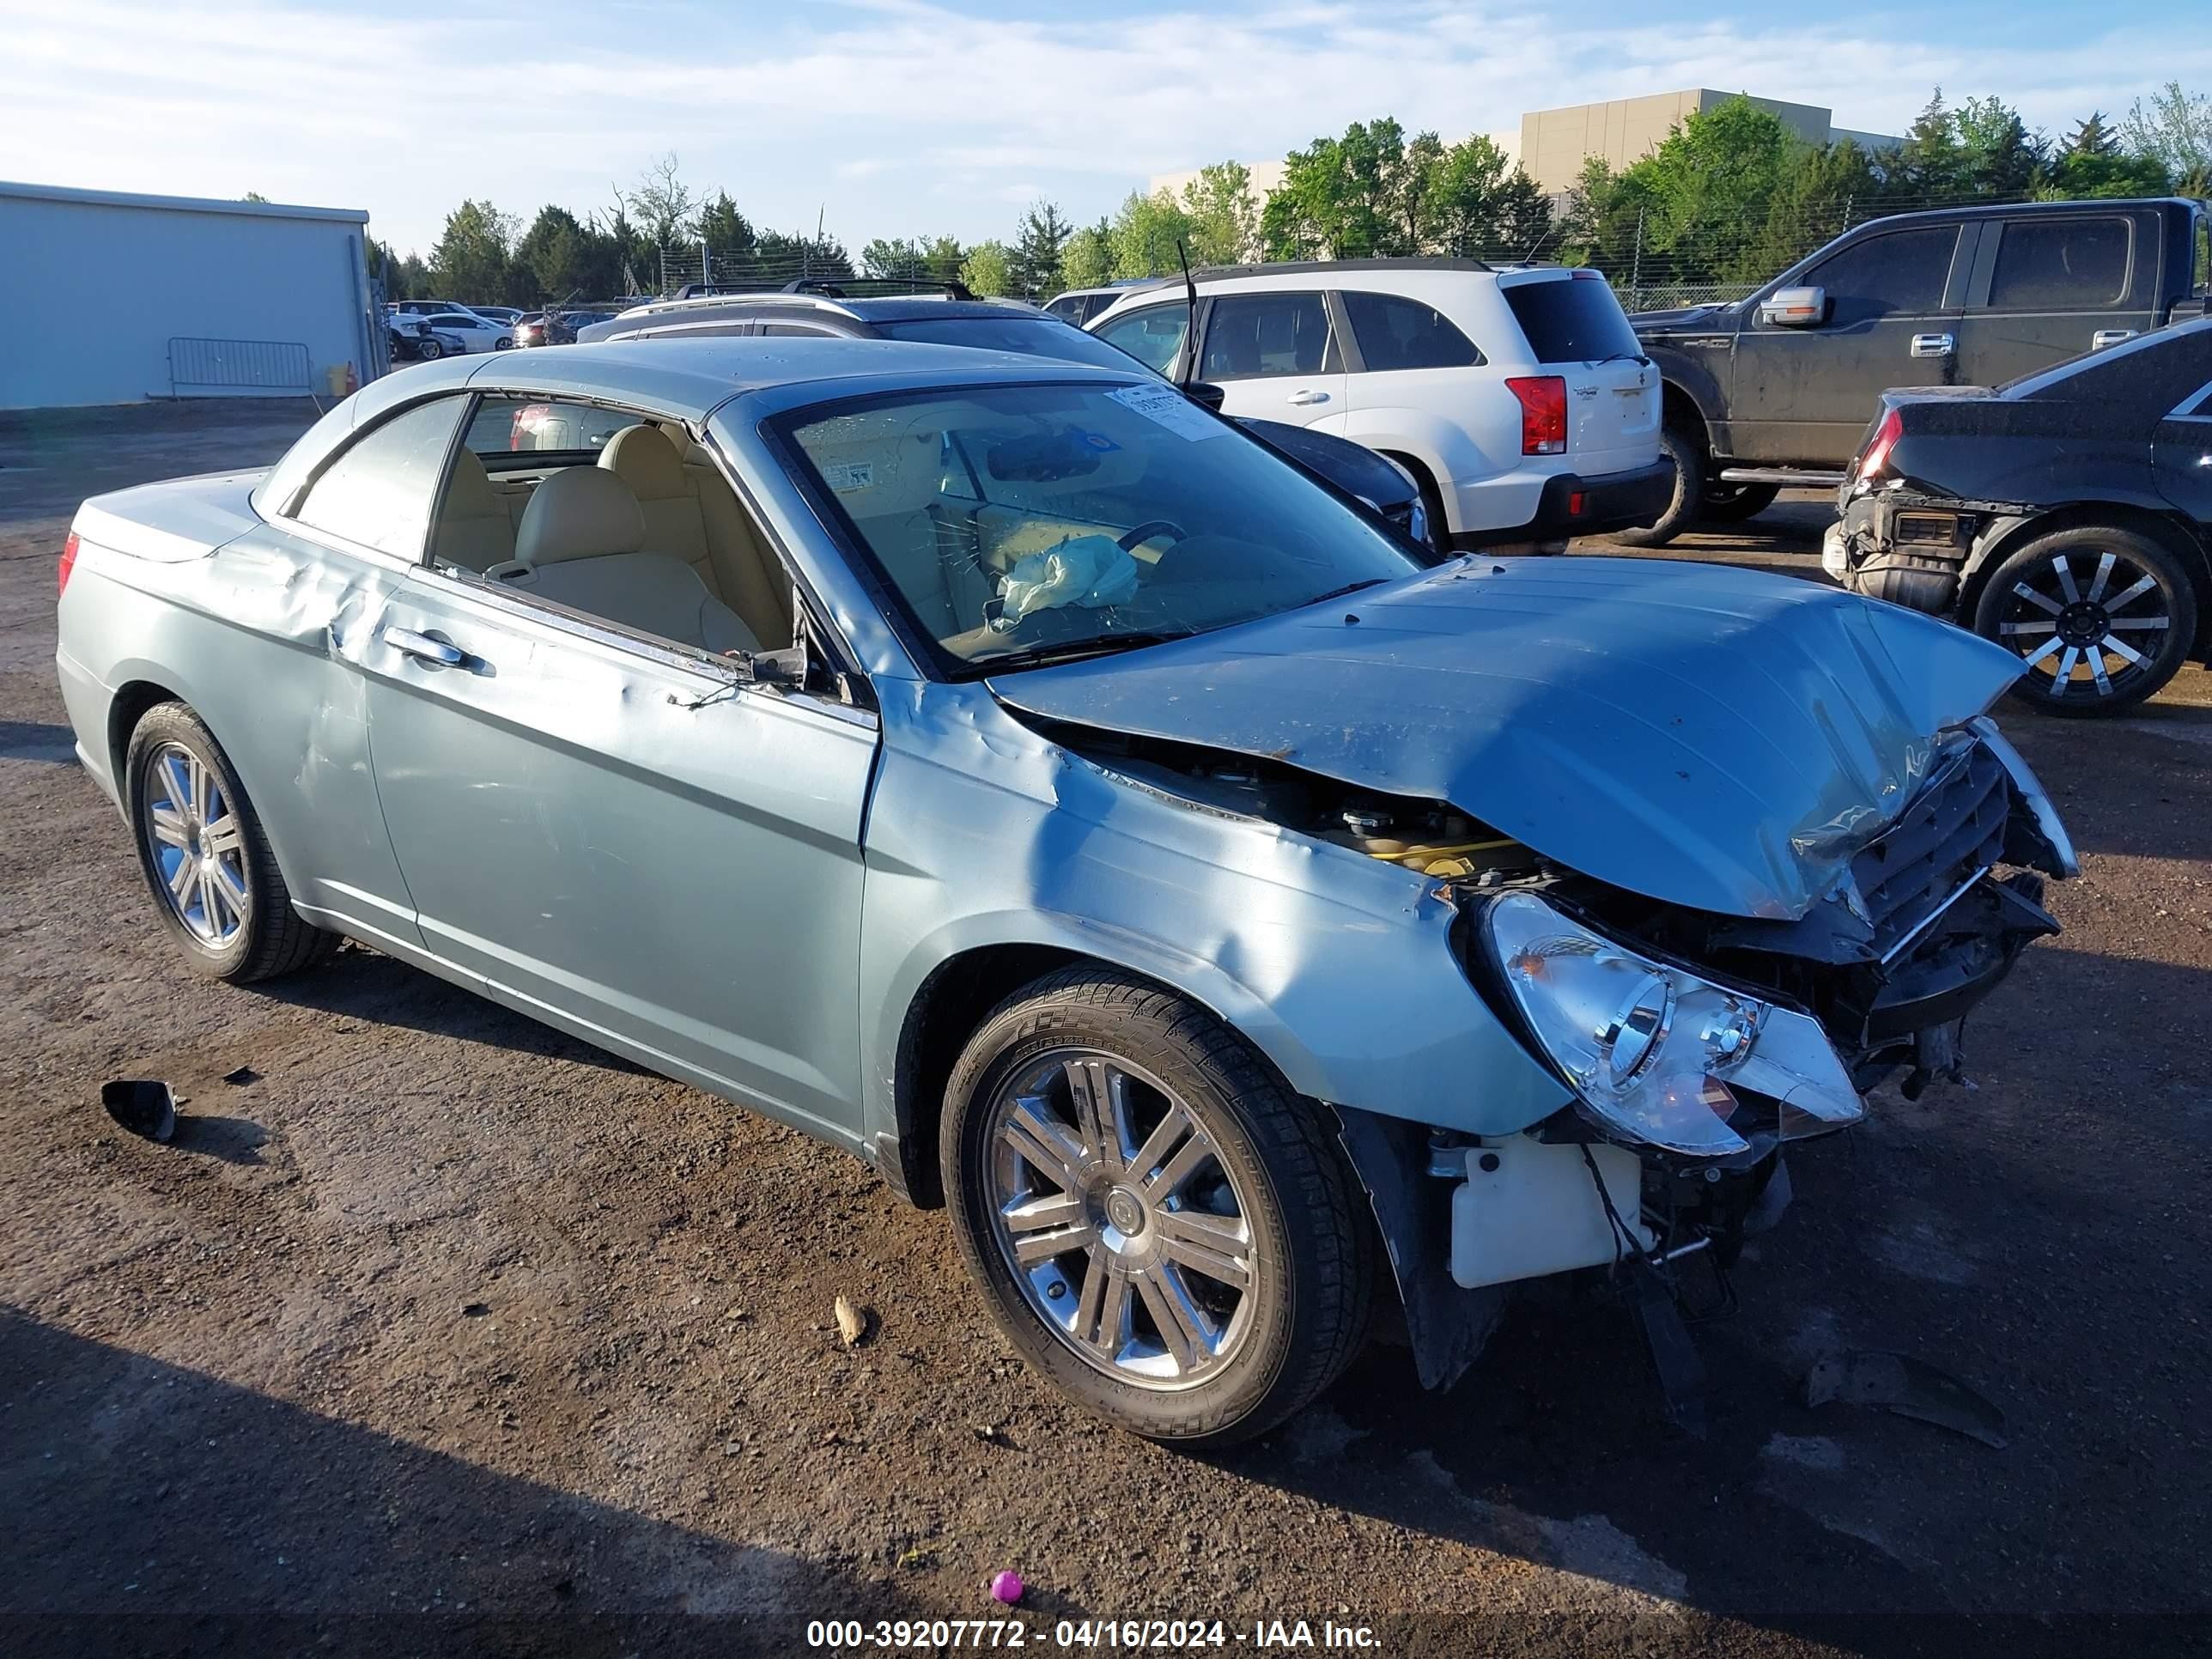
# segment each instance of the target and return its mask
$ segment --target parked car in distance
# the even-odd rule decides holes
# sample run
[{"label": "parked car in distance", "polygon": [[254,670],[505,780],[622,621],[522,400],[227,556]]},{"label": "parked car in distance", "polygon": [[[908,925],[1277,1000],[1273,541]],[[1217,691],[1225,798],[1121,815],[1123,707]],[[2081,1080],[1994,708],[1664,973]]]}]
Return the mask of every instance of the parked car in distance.
[{"label": "parked car in distance", "polygon": [[447,355],[447,343],[434,333],[424,319],[409,314],[386,312],[386,324],[391,360],[394,362],[436,360]]},{"label": "parked car in distance", "polygon": [[1615,559],[1450,561],[1436,567],[1296,466],[1146,373],[900,342],[706,337],[440,363],[374,380],[310,428],[272,469],[144,485],[84,503],[62,552],[56,665],[82,765],[123,813],[159,924],[199,972],[244,982],[311,966],[343,935],[853,1152],[915,1202],[942,1203],[993,1319],[1050,1385],[1127,1430],[1195,1446],[1260,1434],[1316,1396],[1360,1350],[1374,1297],[1398,1295],[1422,1381],[1448,1385],[1497,1328],[1510,1285],[1629,1259],[1648,1327],[1687,1342],[1668,1291],[1784,1208],[1783,1158],[1863,1117],[1874,1086],[1956,1074],[1960,1023],[2052,921],[2037,895],[2075,861],[2051,803],[1984,712],[2021,672],[2015,658],[1928,617],[1744,568]]},{"label": "parked car in distance", "polygon": [[574,343],[578,329],[608,319],[617,313],[617,310],[602,308],[588,309],[568,308],[526,313],[514,326],[512,332],[514,347],[529,347]]},{"label": "parked car in distance", "polygon": [[[1672,494],[1673,470],[1659,457],[1660,386],[1609,287],[1597,272],[1548,267],[1500,269],[1470,260],[1358,259],[1219,269],[1195,273],[1200,307],[1196,378],[1225,388],[1224,412],[1316,427],[1383,453],[1413,473],[1453,544],[1556,551],[1568,538],[1651,522]],[[1176,379],[1188,333],[1188,300],[1180,280],[1131,292],[1092,320],[1089,331]]]},{"label": "parked car in distance", "polygon": [[524,314],[520,308],[509,307],[475,305],[465,308],[471,313],[510,327]]},{"label": "parked car in distance", "polygon": [[1056,295],[1042,307],[1047,313],[1078,327],[1085,326],[1091,320],[1136,288],[1154,286],[1157,279],[1128,279],[1100,287],[1067,289]]},{"label": "parked car in distance", "polygon": [[514,343],[511,327],[468,312],[446,312],[424,315],[422,322],[459,353],[478,353],[507,349]]},{"label": "parked car in distance", "polygon": [[1881,393],[1890,387],[1997,385],[2203,311],[2207,217],[2204,204],[2179,198],[2021,204],[1956,208],[1869,220],[1804,258],[1742,302],[1637,314],[1630,321],[1665,376],[1666,444],[1680,483],[1660,521],[1627,540],[1660,545],[1698,520],[1739,521],[1764,509],[1784,486],[1837,484]]},{"label": "parked car in distance", "polygon": [[2048,713],[2089,715],[2118,713],[2157,693],[2188,659],[2206,659],[2212,622],[2212,318],[2170,326],[2000,386],[1887,391],[1839,495],[1840,520],[1826,538],[1823,567],[1847,588],[1956,620],[2015,653],[2027,667],[2017,694]]},{"label": "parked car in distance", "polygon": [[[1004,351],[1118,368],[1148,368],[1095,337],[1025,304],[945,298],[926,294],[860,298],[812,293],[752,291],[642,306],[582,331],[586,341],[757,335],[775,337],[830,337],[917,341]],[[1244,429],[1375,510],[1402,534],[1439,552],[1448,550],[1415,480],[1403,468],[1372,450],[1316,428],[1242,416]],[[1221,388],[1200,385],[1189,391],[1209,408],[1221,407]]]},{"label": "parked car in distance", "polygon": [[453,313],[480,315],[472,307],[450,301],[421,299],[413,299],[387,302],[386,310],[427,319],[434,316]]}]

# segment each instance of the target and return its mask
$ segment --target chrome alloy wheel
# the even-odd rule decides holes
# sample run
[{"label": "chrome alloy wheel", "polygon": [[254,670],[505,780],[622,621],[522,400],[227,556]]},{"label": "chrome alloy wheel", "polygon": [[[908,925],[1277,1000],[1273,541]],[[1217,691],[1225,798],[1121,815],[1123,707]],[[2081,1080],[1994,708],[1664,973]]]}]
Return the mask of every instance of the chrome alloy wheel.
[{"label": "chrome alloy wheel", "polygon": [[1128,1063],[1095,1051],[1057,1051],[1033,1060],[1008,1080],[992,1102],[988,1131],[990,1218],[997,1244],[1030,1306],[1070,1350],[1106,1374],[1142,1387],[1169,1391],[1200,1382],[1232,1354],[1246,1334],[1258,1263],[1246,1206],[1212,1139],[1188,1106],[1155,1077]]},{"label": "chrome alloy wheel", "polygon": [[2013,585],[1997,631],[2000,641],[2021,656],[2038,695],[2055,700],[2079,695],[2090,702],[2124,694],[2156,671],[2166,631],[2173,626],[2167,598],[2156,575],[2122,552],[2083,550],[2055,553],[2042,568],[2026,571]]},{"label": "chrome alloy wheel", "polygon": [[142,829],[160,876],[167,903],[191,935],[204,944],[219,949],[230,944],[248,922],[252,903],[244,861],[242,827],[225,797],[220,776],[181,744],[164,743],[148,761],[143,793]]}]

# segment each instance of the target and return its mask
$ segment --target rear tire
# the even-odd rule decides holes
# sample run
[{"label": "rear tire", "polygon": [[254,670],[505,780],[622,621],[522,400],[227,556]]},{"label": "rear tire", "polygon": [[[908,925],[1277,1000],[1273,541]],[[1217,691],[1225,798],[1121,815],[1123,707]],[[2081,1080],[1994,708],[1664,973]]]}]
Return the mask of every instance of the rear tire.
[{"label": "rear tire", "polygon": [[131,735],[125,758],[126,801],[142,871],[158,912],[196,970],[233,983],[246,983],[296,970],[328,957],[339,945],[339,936],[311,925],[298,915],[259,819],[227,757],[202,721],[183,702],[157,704],[143,716]]},{"label": "rear tire", "polygon": [[1771,484],[1735,483],[1717,481],[1707,484],[1701,516],[1711,523],[1739,523],[1751,519],[1771,506],[1779,495],[1779,486]]},{"label": "rear tire", "polygon": [[1364,1196],[1317,1108],[1293,1093],[1242,1037],[1206,1011],[1162,988],[1105,968],[1075,968],[1042,977],[1002,1003],[972,1036],[948,1080],[939,1162],[960,1247],[999,1328],[1030,1365],[1068,1397],[1109,1421],[1143,1437],[1189,1447],[1225,1445],[1263,1433],[1304,1406],[1335,1380],[1356,1352],[1367,1326],[1373,1271]]},{"label": "rear tire", "polygon": [[2071,718],[2118,714],[2151,697],[2173,678],[2195,642],[2199,608],[2193,572],[2172,550],[2149,535],[2113,526],[2087,525],[2047,533],[2014,550],[1990,572],[1976,601],[1973,631],[2011,651],[2028,665],[2013,694],[2043,712]]},{"label": "rear tire", "polygon": [[1622,530],[1614,534],[1615,540],[1632,546],[1662,547],[1693,526],[1703,509],[1708,465],[1703,441],[1675,423],[1663,428],[1660,441],[1661,454],[1675,463],[1675,486],[1668,507],[1652,526]]},{"label": "rear tire", "polygon": [[445,354],[443,345],[434,338],[426,337],[417,343],[417,352],[421,361],[432,362],[440,360]]}]

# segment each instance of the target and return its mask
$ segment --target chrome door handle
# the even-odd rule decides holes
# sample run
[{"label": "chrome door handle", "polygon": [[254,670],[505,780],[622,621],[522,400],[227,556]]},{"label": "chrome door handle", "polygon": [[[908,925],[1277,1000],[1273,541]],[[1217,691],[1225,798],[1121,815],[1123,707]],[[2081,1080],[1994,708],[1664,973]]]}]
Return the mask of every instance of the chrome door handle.
[{"label": "chrome door handle", "polygon": [[1301,390],[1290,395],[1287,401],[1293,405],[1309,405],[1321,404],[1328,400],[1329,395],[1326,391]]},{"label": "chrome door handle", "polygon": [[2136,331],[2128,329],[2098,330],[2092,334],[2092,349],[2102,349],[2118,343],[2135,337]]},{"label": "chrome door handle", "polygon": [[1948,332],[1916,334],[1911,338],[1910,356],[1917,359],[1948,357],[1955,351],[1954,336]]},{"label": "chrome door handle", "polygon": [[380,634],[384,642],[404,654],[435,665],[459,667],[471,660],[466,653],[450,643],[417,631],[392,626],[386,626]]}]

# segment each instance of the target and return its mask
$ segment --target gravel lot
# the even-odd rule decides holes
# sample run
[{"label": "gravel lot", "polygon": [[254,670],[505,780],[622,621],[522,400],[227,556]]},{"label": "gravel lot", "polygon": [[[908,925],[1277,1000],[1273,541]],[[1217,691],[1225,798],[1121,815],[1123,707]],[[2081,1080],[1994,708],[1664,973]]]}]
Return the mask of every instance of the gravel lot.
[{"label": "gravel lot", "polygon": [[[297,980],[240,991],[191,978],[157,929],[116,816],[75,764],[52,669],[53,558],[80,496],[142,479],[274,459],[306,413],[203,404],[0,423],[0,1089],[12,1131],[1,1144],[0,1649],[22,1652],[784,1653],[805,1650],[809,1619],[992,1615],[982,1581],[1008,1565],[1030,1580],[1029,1622],[1147,1614],[1223,1618],[1230,1650],[1262,1619],[1375,1626],[1382,1653],[2149,1651],[2185,1649],[2207,1627],[2212,1101],[2197,1042],[2212,967],[2212,696],[2197,669],[2140,717],[2105,724],[2010,720],[2085,848],[2086,878],[2053,890],[2066,934],[2038,946],[1968,1032],[1977,1091],[1882,1098],[1863,1130],[1795,1159],[1797,1206],[1740,1273],[1741,1309],[1698,1329],[1715,1386],[1706,1438],[1668,1428],[1629,1313],[1600,1290],[1526,1305],[1458,1389],[1424,1396],[1402,1352],[1377,1349],[1321,1406],[1259,1447],[1201,1461],[1098,1429],[1035,1384],[991,1334],[940,1216],[903,1210],[858,1164],[359,949]],[[2002,1451],[1895,1416],[1799,1399],[1808,1361],[1863,1346],[1915,1353],[1984,1390],[2010,1419]],[[1810,574],[1823,502],[1783,502],[1740,535],[1676,548]],[[96,1094],[112,1076],[165,1077],[189,1100],[190,1133],[167,1149],[115,1132]],[[878,1334],[848,1352],[830,1319],[840,1291],[875,1310]]]}]

